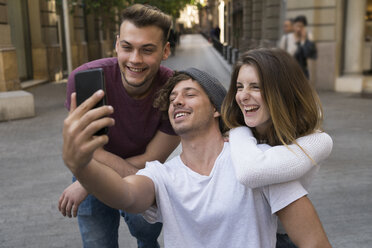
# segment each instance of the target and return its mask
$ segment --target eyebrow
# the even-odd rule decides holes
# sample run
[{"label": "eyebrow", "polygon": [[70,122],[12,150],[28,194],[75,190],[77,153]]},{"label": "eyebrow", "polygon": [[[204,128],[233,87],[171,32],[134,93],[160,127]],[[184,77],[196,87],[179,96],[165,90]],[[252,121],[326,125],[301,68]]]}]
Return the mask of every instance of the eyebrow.
[{"label": "eyebrow", "polygon": [[[132,46],[133,45],[129,42],[125,40],[121,40],[119,41],[120,45],[126,45],[124,44],[128,45]],[[156,48],[157,46],[155,44],[149,43],[147,44],[145,44],[140,47],[152,47]]]},{"label": "eyebrow", "polygon": [[[181,91],[186,91],[184,92],[191,91],[193,90],[194,91],[201,92],[199,90],[193,87],[185,87],[187,88],[182,88]],[[172,91],[169,96],[175,95],[177,93],[174,91]]]},{"label": "eyebrow", "polygon": [[[259,82],[248,82],[247,84],[251,85],[252,84],[259,84]],[[242,82],[238,81],[237,80],[236,84],[244,84]]]}]

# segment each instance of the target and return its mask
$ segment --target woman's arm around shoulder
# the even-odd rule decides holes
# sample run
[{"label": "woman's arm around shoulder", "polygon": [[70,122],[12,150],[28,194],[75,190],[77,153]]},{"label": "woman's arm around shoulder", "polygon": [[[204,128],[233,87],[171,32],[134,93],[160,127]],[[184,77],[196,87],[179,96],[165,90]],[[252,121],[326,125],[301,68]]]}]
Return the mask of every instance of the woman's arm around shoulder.
[{"label": "woman's arm around shoulder", "polygon": [[296,140],[298,144],[291,144],[287,146],[281,145],[262,149],[258,146],[257,141],[248,127],[239,127],[231,130],[229,138],[233,163],[236,175],[239,181],[243,184],[251,188],[261,187],[267,185],[285,182],[298,179],[305,175],[309,170],[318,165],[330,155],[333,146],[333,142],[330,136],[324,132],[315,132],[309,135],[301,137]]}]

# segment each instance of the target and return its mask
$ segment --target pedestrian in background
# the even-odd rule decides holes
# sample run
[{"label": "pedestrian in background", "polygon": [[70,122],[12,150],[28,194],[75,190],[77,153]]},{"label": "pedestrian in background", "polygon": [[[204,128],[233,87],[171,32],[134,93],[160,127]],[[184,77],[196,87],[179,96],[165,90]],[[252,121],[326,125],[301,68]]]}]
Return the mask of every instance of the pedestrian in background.
[{"label": "pedestrian in background", "polygon": [[280,42],[279,47],[287,52],[294,57],[299,64],[306,77],[309,78],[308,64],[307,61],[309,59],[317,59],[317,49],[315,43],[314,43],[312,34],[306,29],[307,23],[307,19],[305,15],[301,15],[294,18],[293,23],[293,32],[287,35],[287,44],[283,41]]},{"label": "pedestrian in background", "polygon": [[[90,164],[97,164],[110,167],[122,177],[134,174],[140,169],[144,168],[146,161],[158,160],[164,162],[179,143],[179,138],[175,134],[168,120],[164,120],[160,112],[152,106],[155,94],[165,83],[169,77],[173,75],[173,71],[160,65],[161,61],[167,59],[170,53],[170,45],[168,41],[168,36],[171,25],[171,18],[155,7],[136,4],[126,8],[123,12],[119,35],[117,35],[116,46],[117,57],[101,59],[84,64],[73,71],[69,77],[67,87],[67,97],[65,105],[69,110],[71,105],[70,96],[75,91],[74,76],[76,72],[94,68],[103,68],[106,86],[107,103],[115,108],[115,112],[110,115],[115,121],[115,125],[109,128],[109,141],[105,146],[95,152]],[[64,216],[77,216],[84,247],[118,247],[118,231],[120,220],[120,213],[124,218],[132,235],[137,238],[138,247],[159,247],[157,240],[162,228],[162,223],[150,224],[144,220],[142,216],[119,211],[106,205],[92,195],[88,195],[88,191],[77,181],[65,189],[59,200],[59,209]]]},{"label": "pedestrian in background", "polygon": [[[222,107],[222,117],[227,126],[232,129],[229,135],[231,154],[236,175],[240,182],[250,188],[254,188],[296,180],[306,189],[319,169],[319,164],[328,157],[332,149],[333,143],[329,135],[321,131],[322,113],[321,104],[317,94],[303,74],[299,65],[290,55],[279,49],[256,49],[243,54],[234,67],[231,78],[230,87]],[[296,247],[285,234],[278,234],[277,248]]]},{"label": "pedestrian in background", "polygon": [[177,41],[177,35],[174,29],[172,28],[171,28],[169,33],[169,37],[168,40],[170,44],[171,54],[171,56],[174,56],[176,51]]},{"label": "pedestrian in background", "polygon": [[291,18],[287,18],[283,23],[283,33],[284,33],[281,38],[279,42],[279,48],[280,46],[283,50],[288,51],[290,50],[288,46],[291,44],[293,44],[293,42],[291,42],[288,40],[294,37],[290,37],[290,35],[293,31],[293,19]]},{"label": "pedestrian in background", "polygon": [[214,41],[218,41],[219,43],[220,39],[220,33],[221,31],[218,25],[216,26],[211,28],[210,33],[210,41],[212,42]]}]

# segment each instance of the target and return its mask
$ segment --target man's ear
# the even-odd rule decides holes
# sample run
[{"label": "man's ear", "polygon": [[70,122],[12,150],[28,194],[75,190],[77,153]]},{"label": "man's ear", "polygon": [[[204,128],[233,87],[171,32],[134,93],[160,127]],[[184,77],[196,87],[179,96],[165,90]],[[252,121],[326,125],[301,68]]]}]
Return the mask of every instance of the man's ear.
[{"label": "man's ear", "polygon": [[221,117],[221,115],[214,107],[214,117],[216,118],[217,117]]},{"label": "man's ear", "polygon": [[120,43],[119,45],[119,35],[116,36],[116,40],[115,49],[116,53],[118,53]]},{"label": "man's ear", "polygon": [[170,48],[170,44],[171,43],[167,42],[164,47],[164,50],[162,60],[166,60],[169,56],[171,52]]}]

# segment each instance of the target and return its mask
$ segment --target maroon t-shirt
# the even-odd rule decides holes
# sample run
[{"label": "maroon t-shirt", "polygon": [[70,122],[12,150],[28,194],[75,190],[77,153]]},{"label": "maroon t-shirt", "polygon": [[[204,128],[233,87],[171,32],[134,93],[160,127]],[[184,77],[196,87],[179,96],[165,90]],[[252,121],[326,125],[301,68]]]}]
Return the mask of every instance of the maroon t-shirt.
[{"label": "maroon t-shirt", "polygon": [[138,100],[130,97],[127,93],[122,83],[120,71],[117,58],[104,58],[84,64],[73,71],[68,78],[67,89],[67,95],[65,105],[68,110],[70,106],[70,99],[71,93],[75,91],[74,74],[79,71],[96,68],[103,68],[104,72],[106,87],[106,95],[108,104],[114,107],[114,113],[112,116],[115,120],[115,126],[109,127],[109,142],[104,149],[125,159],[126,158],[142,154],[144,153],[148,144],[152,139],[158,130],[171,135],[175,135],[169,121],[162,118],[161,112],[153,107],[153,103],[156,92],[164,85],[167,80],[174,73],[171,69],[161,66],[153,82],[153,86],[150,93],[143,99]]}]

